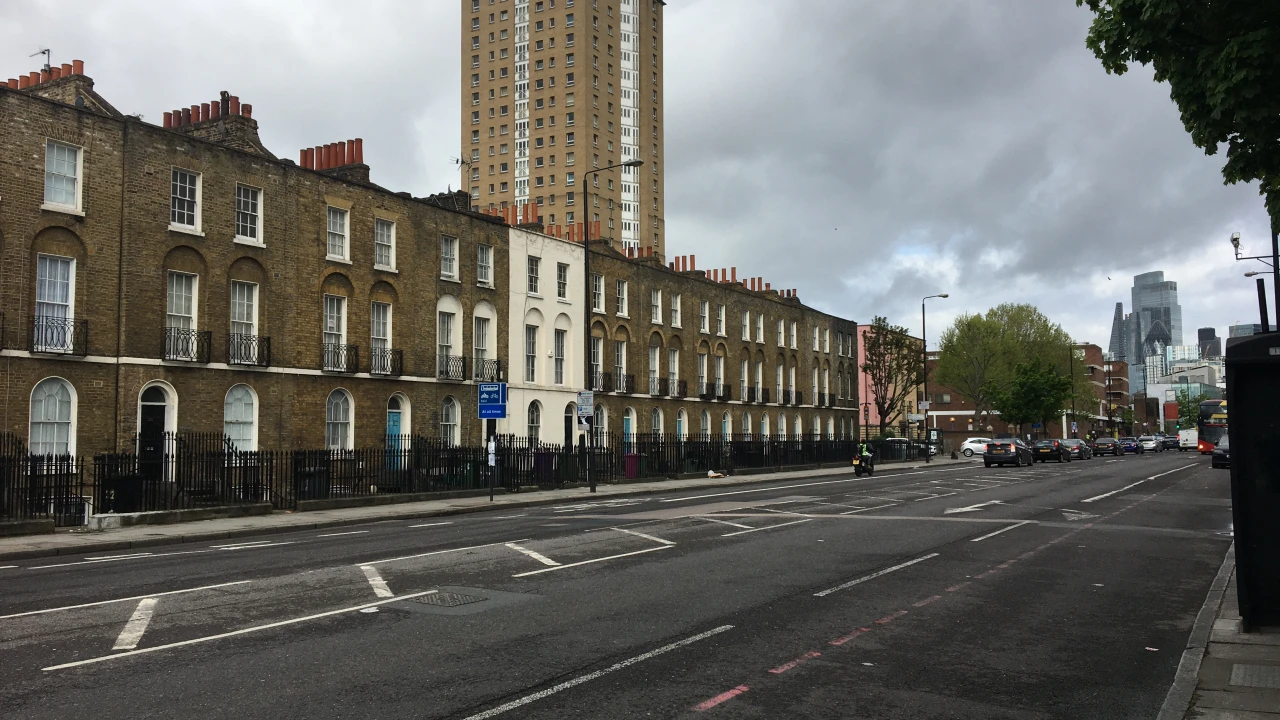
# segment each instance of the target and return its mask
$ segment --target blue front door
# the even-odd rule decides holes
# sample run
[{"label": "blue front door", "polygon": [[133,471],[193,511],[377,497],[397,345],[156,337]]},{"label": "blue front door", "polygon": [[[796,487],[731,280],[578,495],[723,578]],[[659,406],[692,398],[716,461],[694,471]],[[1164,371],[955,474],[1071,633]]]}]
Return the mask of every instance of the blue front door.
[{"label": "blue front door", "polygon": [[387,442],[388,449],[399,449],[400,444],[401,424],[401,412],[398,410],[389,410],[387,414],[387,424],[386,428]]}]

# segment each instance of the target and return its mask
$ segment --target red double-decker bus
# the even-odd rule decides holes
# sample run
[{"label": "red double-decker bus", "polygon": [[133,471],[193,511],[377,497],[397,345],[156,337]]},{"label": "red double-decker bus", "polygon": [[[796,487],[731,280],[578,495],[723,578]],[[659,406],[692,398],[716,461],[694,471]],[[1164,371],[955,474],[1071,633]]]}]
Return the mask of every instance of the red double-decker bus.
[{"label": "red double-decker bus", "polygon": [[1218,443],[1227,431],[1228,421],[1227,402],[1223,400],[1209,400],[1200,403],[1197,427],[1197,449],[1202,454],[1212,453]]}]

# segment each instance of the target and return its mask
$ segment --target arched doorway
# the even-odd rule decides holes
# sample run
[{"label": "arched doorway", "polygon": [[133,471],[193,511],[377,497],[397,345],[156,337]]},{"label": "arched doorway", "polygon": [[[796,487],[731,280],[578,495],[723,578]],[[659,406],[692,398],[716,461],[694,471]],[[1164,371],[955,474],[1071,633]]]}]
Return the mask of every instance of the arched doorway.
[{"label": "arched doorway", "polygon": [[157,480],[164,479],[165,458],[170,451],[168,444],[168,434],[176,423],[176,414],[170,406],[172,398],[170,391],[158,384],[153,384],[144,388],[140,395],[139,404],[137,447],[139,472],[146,480]]}]

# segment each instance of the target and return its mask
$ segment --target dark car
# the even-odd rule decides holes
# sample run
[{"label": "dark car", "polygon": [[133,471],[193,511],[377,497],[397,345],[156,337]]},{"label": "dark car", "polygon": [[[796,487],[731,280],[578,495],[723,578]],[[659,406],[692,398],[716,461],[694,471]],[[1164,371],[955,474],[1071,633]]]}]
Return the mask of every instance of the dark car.
[{"label": "dark car", "polygon": [[1166,435],[1161,437],[1161,444],[1163,449],[1179,449],[1179,437],[1175,435]]},{"label": "dark car", "polygon": [[1115,438],[1109,437],[1101,437],[1094,440],[1092,444],[1093,455],[1098,455],[1111,454],[1109,455],[1119,456],[1123,454],[1123,450],[1119,442]]},{"label": "dark car", "polygon": [[1092,448],[1085,441],[1078,439],[1065,439],[1061,441],[1069,450],[1071,459],[1087,460],[1093,456]]},{"label": "dark car", "polygon": [[983,456],[984,466],[989,467],[996,465],[1003,466],[1007,464],[1012,464],[1019,467],[1032,464],[1032,456],[1030,448],[1017,438],[995,439],[985,447]]},{"label": "dark car", "polygon": [[1136,437],[1124,437],[1119,439],[1119,444],[1123,453],[1144,454],[1145,450],[1142,445]]},{"label": "dark car", "polygon": [[1230,452],[1228,435],[1224,433],[1212,452],[1211,457],[1211,467],[1215,468],[1230,469]]},{"label": "dark car", "polygon": [[1045,439],[1034,442],[1033,454],[1034,460],[1041,462],[1045,462],[1049,460],[1054,460],[1058,462],[1069,462],[1071,459],[1071,453],[1068,447],[1060,440]]}]

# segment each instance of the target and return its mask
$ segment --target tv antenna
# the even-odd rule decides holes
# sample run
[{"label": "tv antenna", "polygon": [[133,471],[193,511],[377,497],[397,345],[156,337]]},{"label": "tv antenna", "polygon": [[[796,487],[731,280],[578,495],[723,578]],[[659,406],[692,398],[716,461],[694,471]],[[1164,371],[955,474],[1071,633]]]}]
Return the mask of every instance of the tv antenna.
[{"label": "tv antenna", "polygon": [[38,46],[39,50],[28,57],[33,57],[37,55],[45,55],[45,60],[43,68],[44,71],[49,71],[51,68],[50,62],[51,58],[51,49],[42,46]]}]

